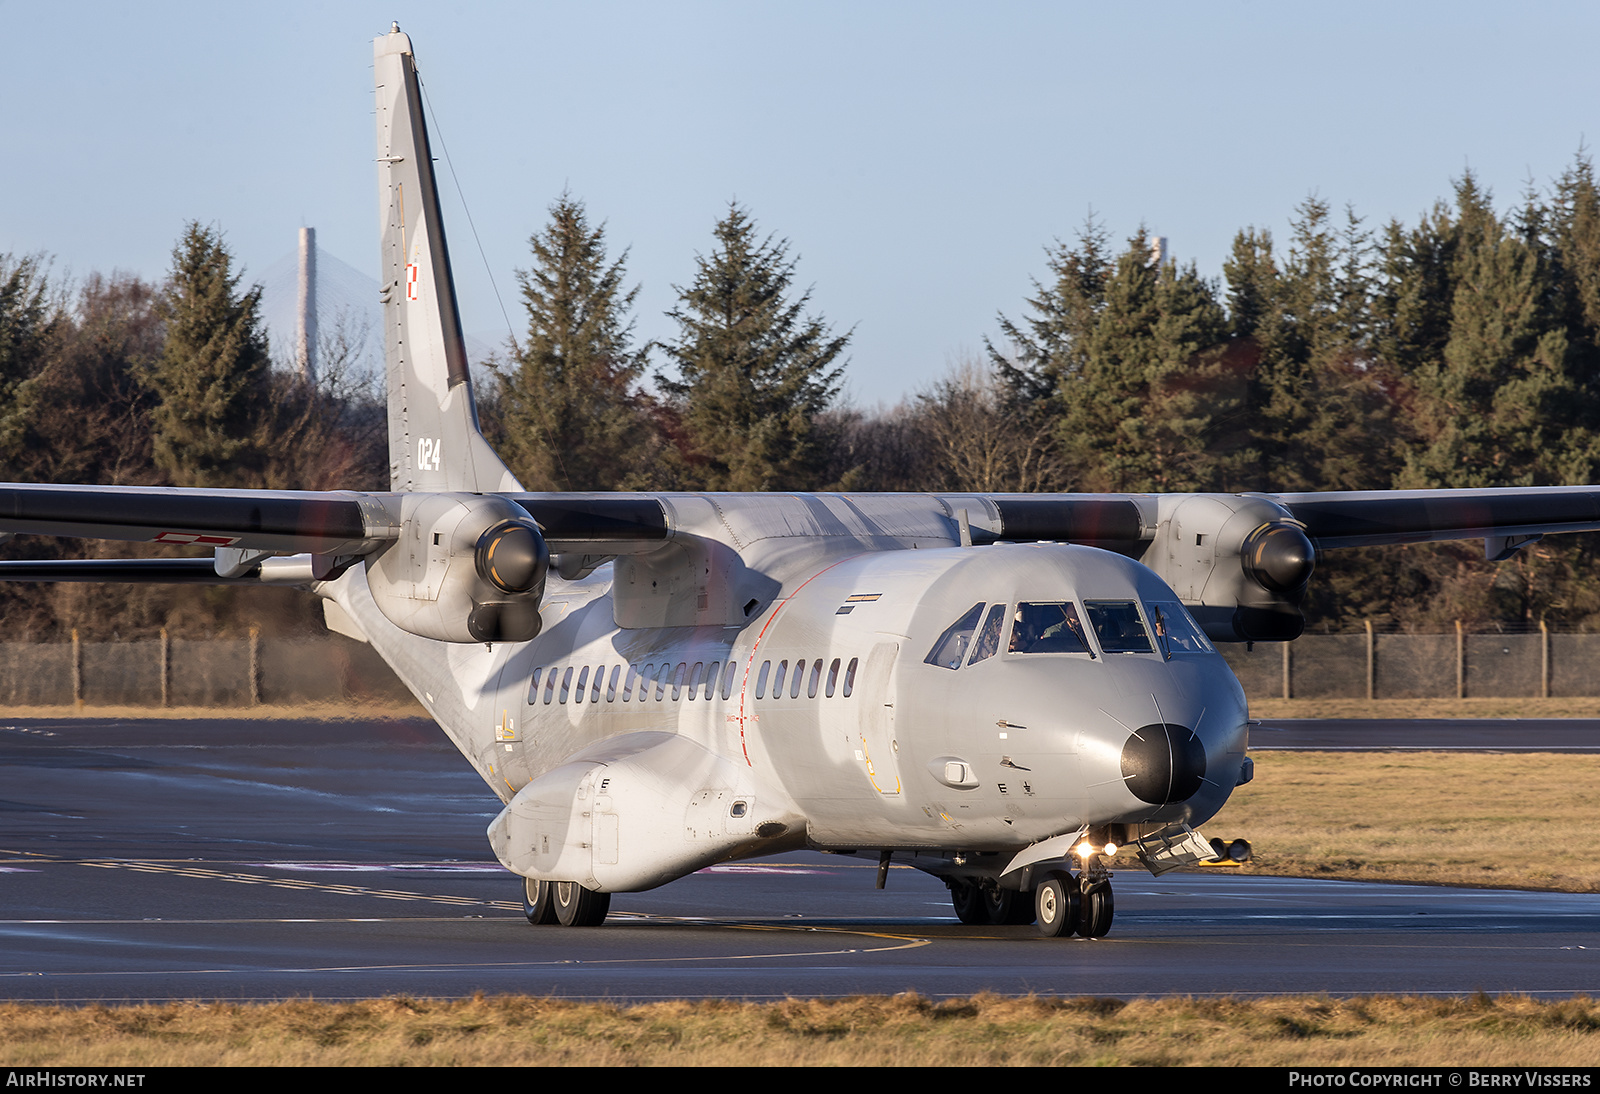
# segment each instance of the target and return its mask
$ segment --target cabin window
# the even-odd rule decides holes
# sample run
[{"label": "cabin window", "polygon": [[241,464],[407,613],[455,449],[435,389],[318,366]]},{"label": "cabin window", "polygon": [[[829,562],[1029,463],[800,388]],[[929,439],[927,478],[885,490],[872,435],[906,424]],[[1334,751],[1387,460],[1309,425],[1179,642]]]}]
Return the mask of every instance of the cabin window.
[{"label": "cabin window", "polygon": [[592,688],[590,698],[590,702],[597,703],[600,701],[605,674],[605,666],[601,665],[596,667],[592,683]]},{"label": "cabin window", "polygon": [[833,697],[835,693],[841,664],[841,659],[835,658],[832,662],[829,668],[825,690],[826,697]]},{"label": "cabin window", "polygon": [[694,700],[698,698],[703,671],[705,667],[704,662],[695,662],[689,675],[688,700]]},{"label": "cabin window", "polygon": [[553,702],[554,696],[554,691],[557,679],[557,669],[552,667],[546,679],[545,691],[543,700],[544,704],[549,705]]},{"label": "cabin window", "polygon": [[995,604],[990,608],[976,639],[969,664],[975,664],[992,656],[998,651],[1005,620],[1005,604]]},{"label": "cabin window", "polygon": [[807,691],[808,698],[815,698],[818,693],[821,677],[823,664],[823,660],[819,658],[814,663],[811,670]]},{"label": "cabin window", "polygon": [[1144,653],[1154,652],[1147,632],[1134,601],[1085,601],[1085,606],[1102,650],[1108,654],[1125,652]]},{"label": "cabin window", "polygon": [[622,694],[622,701],[626,702],[630,701],[634,686],[638,678],[639,672],[638,667],[633,665],[629,665],[627,674],[625,678]]},{"label": "cabin window", "polygon": [[773,699],[781,698],[785,682],[788,660],[779,660],[773,685],[772,696]]},{"label": "cabin window", "polygon": [[845,676],[842,693],[844,697],[850,697],[853,691],[855,679],[859,661],[859,658],[852,658],[848,664]]},{"label": "cabin window", "polygon": [[789,696],[792,699],[798,698],[801,690],[806,665],[806,661],[802,659],[796,663],[791,680]]},{"label": "cabin window", "polygon": [[720,694],[722,699],[726,701],[730,698],[740,663],[736,660],[730,660],[726,665]]},{"label": "cabin window", "polygon": [[718,687],[720,681],[721,661],[714,661],[708,666],[705,682],[704,698],[709,701],[716,698]]},{"label": "cabin window", "polygon": [[1093,656],[1075,604],[1071,601],[1059,602],[1020,602],[1013,614],[1013,623],[1008,652],[1028,654],[1047,653],[1086,653]]},{"label": "cabin window", "polygon": [[765,698],[765,693],[767,681],[772,664],[770,660],[766,660],[762,664],[758,674],[755,692],[755,698],[760,699]]},{"label": "cabin window", "polygon": [[573,693],[572,699],[574,703],[582,703],[585,699],[585,693],[590,670],[586,665],[579,674]]},{"label": "cabin window", "polygon": [[567,703],[572,678],[575,670],[572,666],[565,669],[560,687],[559,698],[559,702],[563,704]]},{"label": "cabin window", "polygon": [[614,666],[609,677],[605,698],[607,702],[611,702],[615,701],[621,666]]},{"label": "cabin window", "polygon": [[665,697],[668,678],[671,672],[672,666],[670,662],[664,662],[659,667],[656,680],[655,697],[657,701],[662,701]]},{"label": "cabin window", "polygon": [[671,697],[674,702],[680,701],[684,682],[688,669],[687,662],[679,662],[672,678],[672,692]]},{"label": "cabin window", "polygon": [[954,670],[960,667],[971,644],[972,637],[978,626],[985,604],[980,602],[944,631],[925,659],[925,663]]},{"label": "cabin window", "polygon": [[529,691],[527,701],[529,705],[533,705],[537,700],[542,668],[535,668],[532,677]]}]

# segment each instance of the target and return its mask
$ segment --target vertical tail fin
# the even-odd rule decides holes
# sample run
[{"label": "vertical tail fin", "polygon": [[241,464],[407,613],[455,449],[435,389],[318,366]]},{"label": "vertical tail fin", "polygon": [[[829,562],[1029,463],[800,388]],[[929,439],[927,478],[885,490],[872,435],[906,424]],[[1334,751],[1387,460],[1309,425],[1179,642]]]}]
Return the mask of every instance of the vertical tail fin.
[{"label": "vertical tail fin", "polygon": [[480,434],[460,322],[411,41],[397,26],[374,42],[381,249],[392,490],[512,492],[522,489]]}]

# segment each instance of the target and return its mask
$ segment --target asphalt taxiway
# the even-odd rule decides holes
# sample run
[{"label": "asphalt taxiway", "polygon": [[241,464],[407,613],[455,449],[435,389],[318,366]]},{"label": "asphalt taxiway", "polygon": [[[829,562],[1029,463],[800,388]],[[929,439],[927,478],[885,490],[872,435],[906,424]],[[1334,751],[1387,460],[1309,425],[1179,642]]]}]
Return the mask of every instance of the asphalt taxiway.
[{"label": "asphalt taxiway", "polygon": [[1030,927],[970,928],[955,921],[942,884],[907,868],[892,869],[886,890],[875,890],[873,864],[811,853],[712,868],[649,893],[618,895],[603,928],[530,927],[521,916],[517,880],[492,861],[483,830],[499,806],[435,727],[423,720],[333,722],[222,720],[36,720],[0,727],[0,997],[43,1001],[320,998],[520,992],[618,1000],[711,997],[765,998],[913,990],[936,996],[992,991],[1082,995],[1525,992],[1544,996],[1600,992],[1600,896],[1265,878],[1224,874],[1117,874],[1117,924],[1107,940],[1045,940]]}]

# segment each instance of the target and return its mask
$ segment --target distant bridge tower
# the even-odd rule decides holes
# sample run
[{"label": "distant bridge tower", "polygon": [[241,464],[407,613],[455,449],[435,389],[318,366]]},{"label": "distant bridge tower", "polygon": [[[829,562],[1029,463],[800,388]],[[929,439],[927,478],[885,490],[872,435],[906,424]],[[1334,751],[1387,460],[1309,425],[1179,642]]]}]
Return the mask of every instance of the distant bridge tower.
[{"label": "distant bridge tower", "polygon": [[299,231],[296,359],[299,377],[308,382],[315,379],[315,359],[317,340],[316,263],[315,228],[301,227]]}]

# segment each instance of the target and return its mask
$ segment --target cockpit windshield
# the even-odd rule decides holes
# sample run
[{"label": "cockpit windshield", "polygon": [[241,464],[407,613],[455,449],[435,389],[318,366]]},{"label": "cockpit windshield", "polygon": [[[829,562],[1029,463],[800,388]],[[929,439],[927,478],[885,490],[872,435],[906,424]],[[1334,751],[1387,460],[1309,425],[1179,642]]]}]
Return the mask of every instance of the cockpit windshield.
[{"label": "cockpit windshield", "polygon": [[1026,602],[1018,604],[1013,617],[1013,624],[1008,653],[1076,653],[1093,655],[1074,602]]},{"label": "cockpit windshield", "polygon": [[973,634],[977,629],[985,604],[980,602],[944,631],[925,659],[925,663],[954,670],[959,669],[972,642]]},{"label": "cockpit windshield", "polygon": [[1150,653],[1154,651],[1135,601],[1085,601],[1085,607],[1102,649],[1107,653]]},{"label": "cockpit windshield", "polygon": [[1214,649],[1182,604],[1175,601],[1154,601],[1147,604],[1147,610],[1158,643],[1164,656],[1170,658],[1175,653],[1197,653],[1214,652]]}]

